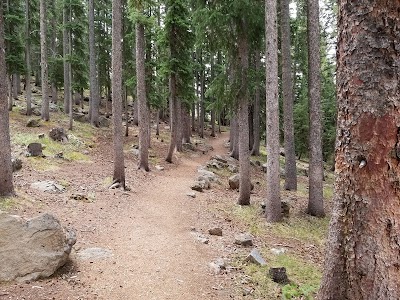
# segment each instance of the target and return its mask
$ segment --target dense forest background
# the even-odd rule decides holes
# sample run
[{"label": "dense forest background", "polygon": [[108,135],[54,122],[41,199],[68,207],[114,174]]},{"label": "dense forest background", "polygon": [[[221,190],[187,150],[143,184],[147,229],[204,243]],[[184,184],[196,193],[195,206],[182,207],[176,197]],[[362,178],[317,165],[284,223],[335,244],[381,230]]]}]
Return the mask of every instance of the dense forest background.
[{"label": "dense forest background", "polygon": [[[264,18],[264,1],[180,1],[131,1],[123,4],[122,12],[123,56],[123,92],[129,103],[136,102],[136,22],[144,24],[145,80],[148,106],[153,113],[165,119],[169,114],[169,75],[171,71],[181,74],[178,82],[177,95],[186,112],[192,115],[191,127],[202,135],[202,122],[206,121],[226,125],[235,118],[235,96],[240,88],[235,76],[236,19],[241,15],[245,18],[249,42],[248,96],[249,104],[250,143],[256,138],[265,139],[265,100],[265,89]],[[69,113],[69,98],[78,104],[87,96],[89,87],[93,87],[91,99],[94,115],[98,114],[97,100],[110,112],[111,107],[106,99],[112,99],[111,90],[112,69],[111,65],[112,23],[112,1],[88,1],[68,0],[44,3],[46,9],[42,19],[47,24],[45,50],[48,57],[48,82],[51,87],[49,95],[52,102],[62,107],[65,113]],[[20,93],[20,81],[27,88],[27,76],[34,76],[36,87],[41,86],[41,57],[39,1],[8,1],[4,2],[4,10],[7,72],[10,94],[10,111],[12,107],[12,99]],[[305,1],[290,1],[290,38],[291,70],[293,81],[293,107],[296,156],[300,158],[308,157],[308,81],[307,6]],[[323,114],[323,160],[332,163],[335,137],[336,99],[335,90],[336,1],[325,0],[320,3],[321,99]],[[281,140],[283,141],[283,105],[280,99]],[[279,30],[278,44],[281,45],[283,31]],[[282,23],[281,11],[279,7],[278,26]],[[175,40],[171,40],[171,30],[175,30]],[[280,80],[278,93],[282,94],[282,84]],[[178,28],[170,28],[177,19]],[[91,60],[89,58],[91,42],[93,44]],[[279,55],[279,67],[281,64],[281,49]],[[259,127],[262,132],[253,134]],[[27,114],[31,113],[29,103]],[[175,6],[176,10],[166,10]],[[279,79],[283,72],[279,71]]]}]

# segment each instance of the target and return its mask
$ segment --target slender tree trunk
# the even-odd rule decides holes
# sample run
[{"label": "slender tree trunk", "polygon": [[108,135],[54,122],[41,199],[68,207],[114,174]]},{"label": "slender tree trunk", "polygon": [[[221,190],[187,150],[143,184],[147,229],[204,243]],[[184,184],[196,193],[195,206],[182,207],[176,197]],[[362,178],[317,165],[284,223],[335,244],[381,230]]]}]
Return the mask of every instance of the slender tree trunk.
[{"label": "slender tree trunk", "polygon": [[280,193],[280,179],[279,156],[279,111],[278,88],[278,62],[277,35],[277,0],[266,0],[265,5],[266,11],[265,15],[266,19],[265,23],[266,33],[266,98],[267,118],[266,122],[267,126],[266,130],[267,132],[266,138],[267,144],[267,195],[265,216],[268,222],[277,222],[282,219]]},{"label": "slender tree trunk", "polygon": [[68,45],[69,37],[69,31],[67,27],[67,26],[69,22],[69,9],[66,4],[67,3],[64,3],[63,12],[63,57],[64,79],[64,113],[67,114],[69,113],[69,109],[70,105],[68,104],[72,101],[71,98],[71,85],[69,71],[69,56],[68,58],[69,50],[69,43]]},{"label": "slender tree trunk", "polygon": [[195,102],[193,102],[191,112],[191,128],[192,132],[195,132],[196,130],[196,122],[195,118],[196,106]]},{"label": "slender tree trunk", "polygon": [[284,138],[285,160],[285,190],[297,190],[297,181],[296,160],[294,138],[293,104],[293,84],[291,68],[292,68],[291,56],[290,27],[289,0],[281,0],[281,41],[282,63],[282,87],[284,119]]},{"label": "slender tree trunk", "polygon": [[7,84],[7,95],[6,93],[8,100],[8,110],[11,111],[12,111],[14,104],[14,98],[12,96],[12,76],[11,76],[7,74],[6,76]]},{"label": "slender tree trunk", "polygon": [[22,94],[21,85],[21,74],[17,74],[16,80],[17,94],[17,95],[21,95]]},{"label": "slender tree trunk", "polygon": [[159,136],[160,134],[159,126],[160,120],[160,113],[161,113],[159,108],[157,108],[156,115],[156,136]]},{"label": "slender tree trunk", "polygon": [[176,147],[176,141],[177,137],[176,130],[176,116],[177,112],[176,107],[177,98],[176,91],[176,77],[175,73],[171,73],[170,76],[169,82],[170,96],[170,112],[171,118],[170,116],[171,124],[170,122],[171,135],[171,139],[169,148],[168,153],[166,159],[167,162],[172,163],[172,158],[174,151]]},{"label": "slender tree trunk", "polygon": [[254,116],[254,105],[249,105],[248,110],[248,115],[249,133],[249,144],[248,146],[250,151],[251,151],[254,143],[254,127],[253,129],[254,120],[253,122]]},{"label": "slender tree trunk", "polygon": [[[251,155],[257,156],[260,155],[260,84],[258,80],[256,82],[254,101],[253,118],[253,123],[254,141],[252,146]],[[260,54],[259,50],[255,50],[255,68],[257,75],[261,67],[261,63]]]},{"label": "slender tree trunk", "polygon": [[309,168],[309,191],[308,214],[320,217],[324,216],[323,195],[323,169],[322,146],[322,135],[320,89],[320,46],[319,37],[320,33],[319,28],[319,4],[318,0],[308,0],[308,16],[307,20],[308,28],[308,86],[309,108],[309,129],[309,151],[310,155]]},{"label": "slender tree trunk", "polygon": [[203,54],[201,50],[200,51],[200,64],[201,68],[200,75],[200,106],[199,125],[199,136],[204,139],[204,133],[205,105],[205,69],[204,71],[205,66],[203,64]]},{"label": "slender tree trunk", "polygon": [[14,100],[18,99],[18,79],[17,79],[19,75],[15,73],[16,74],[12,74],[12,96]]},{"label": "slender tree trunk", "polygon": [[189,107],[186,105],[185,105],[182,110],[183,136],[183,142],[186,143],[191,143],[191,122],[190,118]]},{"label": "slender tree trunk", "polygon": [[[51,57],[54,61],[55,60],[57,56],[57,49],[56,45],[57,35],[57,23],[56,25],[57,17],[56,12],[55,1],[50,1],[50,6],[52,18],[50,22],[51,26],[51,43],[50,45]],[[51,102],[56,104],[58,99],[57,98],[57,92],[56,79],[52,77],[51,84],[51,96],[52,100]]]},{"label": "slender tree trunk", "polygon": [[112,83],[112,105],[114,148],[114,167],[113,180],[114,184],[118,184],[125,189],[125,169],[124,164],[123,141],[122,114],[122,5],[121,0],[113,0],[112,5],[112,68],[113,72]]},{"label": "slender tree trunk", "polygon": [[95,45],[95,35],[94,12],[94,0],[89,0],[88,15],[89,13],[89,54],[90,92],[89,115],[90,121],[92,125],[98,127],[99,125],[99,119],[100,97],[100,93],[97,72],[96,48]]},{"label": "slender tree trunk", "polygon": [[[68,69],[68,81],[70,86],[69,93],[69,100],[68,104],[69,106],[68,110],[69,114],[69,130],[73,130],[73,103],[74,105],[73,96],[73,91],[71,86],[72,82],[72,65],[69,61],[67,65]],[[68,33],[67,42],[68,47],[67,50],[68,56],[71,57],[72,51],[72,43],[71,32]],[[68,14],[70,19],[71,15],[71,7],[69,7],[69,12]]]},{"label": "slender tree trunk", "polygon": [[0,6],[0,70],[3,70],[0,73],[0,150],[0,196],[8,196],[14,194],[12,169],[11,156],[11,148],[9,126],[9,114],[7,104],[8,104],[7,93],[6,65],[5,56],[4,24],[3,13],[3,5],[1,1]]},{"label": "slender tree trunk", "polygon": [[31,104],[32,102],[31,89],[31,58],[30,53],[31,49],[30,44],[30,9],[29,0],[25,0],[25,66],[25,82],[26,104],[27,106],[26,113],[29,117],[30,116],[32,112]]},{"label": "slender tree trunk", "polygon": [[176,140],[176,149],[178,152],[182,152],[183,150],[182,142],[183,138],[182,113],[182,104],[181,99],[177,98],[176,103],[176,135],[177,133]]},{"label": "slender tree trunk", "polygon": [[400,58],[399,40],[400,36],[400,1],[364,1],[350,2],[339,0],[337,63],[338,126],[337,130],[334,204],[326,250],[324,273],[318,297],[319,300],[334,300],[338,299],[353,300],[363,299],[374,300],[400,300],[400,278],[399,274],[400,256],[399,234],[400,230],[399,174],[400,146],[399,116],[400,82],[399,64]]},{"label": "slender tree trunk", "polygon": [[136,62],[137,92],[137,96],[139,116],[139,169],[144,169],[145,171],[149,171],[148,157],[149,125],[149,117],[147,104],[146,91],[146,83],[145,79],[146,74],[145,63],[145,36],[144,25],[139,22],[136,22]]},{"label": "slender tree trunk", "polygon": [[231,124],[231,128],[230,147],[230,152],[231,150],[230,156],[236,159],[237,160],[239,160],[239,125],[237,113],[236,113],[232,119]]},{"label": "slender tree trunk", "polygon": [[125,137],[128,137],[129,135],[129,115],[128,98],[128,88],[126,85],[124,91],[124,106],[126,122],[125,123]]},{"label": "slender tree trunk", "polygon": [[41,118],[46,121],[50,120],[49,119],[49,105],[48,84],[48,66],[47,43],[47,21],[46,4],[47,6],[46,0],[40,0],[40,27],[41,61],[42,95],[42,101]]},{"label": "slender tree trunk", "polygon": [[249,148],[249,113],[248,109],[249,105],[248,83],[249,53],[249,44],[247,34],[247,28],[246,21],[242,19],[239,26],[238,49],[240,70],[237,74],[242,77],[240,79],[241,84],[238,101],[239,105],[238,110],[239,146],[239,168],[240,176],[238,205],[250,205],[250,194],[251,190],[250,173]]}]

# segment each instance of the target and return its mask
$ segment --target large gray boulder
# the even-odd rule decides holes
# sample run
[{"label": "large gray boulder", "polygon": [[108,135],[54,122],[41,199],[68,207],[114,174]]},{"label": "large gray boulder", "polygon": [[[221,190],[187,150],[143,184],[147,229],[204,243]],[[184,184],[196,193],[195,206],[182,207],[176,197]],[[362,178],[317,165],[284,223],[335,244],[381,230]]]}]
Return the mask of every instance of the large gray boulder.
[{"label": "large gray boulder", "polygon": [[74,232],[64,230],[57,219],[49,214],[43,214],[37,217],[27,220],[21,217],[0,213],[0,281],[30,281],[51,276],[56,270],[67,262],[72,247],[76,241],[76,237]]}]

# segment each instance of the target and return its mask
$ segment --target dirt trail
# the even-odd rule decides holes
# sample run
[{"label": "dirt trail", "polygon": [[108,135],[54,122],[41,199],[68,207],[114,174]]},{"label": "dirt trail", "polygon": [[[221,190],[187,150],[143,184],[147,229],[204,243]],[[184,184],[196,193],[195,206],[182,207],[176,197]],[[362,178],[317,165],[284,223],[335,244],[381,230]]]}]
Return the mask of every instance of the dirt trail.
[{"label": "dirt trail", "polygon": [[[222,276],[211,275],[208,264],[218,257],[223,255],[222,251],[198,241],[192,229],[198,226],[206,226],[202,213],[207,193],[197,193],[195,200],[186,195],[197,174],[198,167],[206,162],[214,154],[227,154],[223,144],[228,138],[228,133],[223,133],[217,138],[212,138],[207,141],[215,149],[204,155],[179,155],[177,165],[168,165],[165,171],[152,170],[149,174],[136,170],[136,162],[130,157],[126,160],[127,184],[133,190],[126,192],[119,190],[110,190],[104,182],[105,176],[112,173],[112,147],[106,134],[97,147],[93,150],[91,163],[76,163],[63,164],[61,168],[51,171],[39,171],[26,167],[15,180],[19,191],[27,194],[33,203],[31,207],[25,207],[14,212],[29,217],[45,211],[52,213],[59,218],[63,225],[72,227],[76,230],[78,241],[71,255],[73,263],[61,269],[61,275],[57,275],[52,278],[25,284],[0,285],[0,299],[66,299],[104,299],[108,300],[129,299],[155,299],[193,300],[200,299],[232,299],[231,292],[222,281],[227,280]],[[62,194],[51,194],[34,191],[30,188],[30,184],[39,180],[61,180],[68,183],[67,193]],[[78,252],[93,247],[111,250],[113,255],[107,258],[82,260],[78,257]],[[79,201],[71,199],[72,194],[93,194],[94,201]]]},{"label": "dirt trail", "polygon": [[211,153],[195,158],[181,158],[178,166],[170,170],[154,173],[149,181],[135,190],[135,202],[127,207],[122,208],[119,215],[115,215],[115,228],[107,230],[101,238],[114,237],[110,247],[114,254],[111,267],[108,261],[101,262],[103,272],[94,283],[95,288],[99,291],[99,296],[104,299],[220,299],[223,295],[217,294],[213,287],[215,283],[210,274],[208,265],[215,257],[208,246],[197,241],[191,232],[191,228],[195,227],[200,213],[196,204],[203,195],[198,194],[198,198],[194,199],[190,198],[186,194],[197,173],[197,168],[209,158],[209,154],[223,154],[226,150],[223,146],[225,134],[221,138],[209,140],[214,149]]}]

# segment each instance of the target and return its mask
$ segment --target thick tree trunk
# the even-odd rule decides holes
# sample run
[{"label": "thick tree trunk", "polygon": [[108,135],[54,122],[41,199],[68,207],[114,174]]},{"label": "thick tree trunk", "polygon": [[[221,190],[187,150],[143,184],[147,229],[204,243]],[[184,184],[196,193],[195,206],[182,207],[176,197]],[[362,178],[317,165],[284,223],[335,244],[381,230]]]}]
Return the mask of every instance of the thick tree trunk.
[{"label": "thick tree trunk", "polygon": [[238,101],[239,105],[238,110],[239,144],[239,170],[240,176],[238,205],[250,205],[250,194],[251,190],[250,173],[249,148],[249,113],[248,109],[249,105],[248,80],[249,56],[249,41],[248,41],[246,21],[242,19],[240,21],[238,41],[238,50],[240,69],[236,74],[240,76],[240,89]]},{"label": "thick tree trunk", "polygon": [[7,86],[6,71],[5,51],[4,30],[3,7],[2,3],[0,3],[0,70],[3,70],[0,73],[0,150],[0,196],[8,196],[14,194],[13,181],[11,158],[11,148],[9,126],[9,118],[7,92]]},{"label": "thick tree trunk", "polygon": [[297,190],[297,181],[296,160],[294,138],[293,104],[293,84],[291,68],[292,68],[291,56],[290,27],[289,0],[280,0],[281,4],[281,41],[282,63],[282,87],[283,103],[284,125],[284,138],[285,160],[285,190]]},{"label": "thick tree trunk", "polygon": [[113,127],[114,149],[114,164],[113,183],[125,188],[125,170],[124,163],[123,140],[122,111],[122,5],[121,0],[113,0],[112,5],[112,68],[113,72],[112,83],[112,105]]},{"label": "thick tree trunk", "polygon": [[63,57],[64,79],[64,113],[67,114],[69,113],[69,104],[71,100],[71,85],[69,71],[69,65],[70,65],[68,56],[69,54],[69,43],[68,45],[69,37],[69,31],[67,27],[67,25],[69,21],[69,9],[66,4],[64,4],[63,11]]},{"label": "thick tree trunk", "polygon": [[90,90],[89,117],[92,125],[98,127],[99,125],[99,119],[100,97],[100,93],[97,72],[97,61],[96,57],[95,36],[94,11],[94,0],[89,0],[88,12],[89,18],[89,56]]},{"label": "thick tree trunk", "polygon": [[144,25],[138,22],[136,24],[136,61],[137,93],[137,97],[139,112],[139,163],[138,165],[139,169],[144,169],[145,171],[149,171],[148,157],[149,139],[149,117],[146,94],[146,83],[145,79],[146,75],[145,64],[145,36]]},{"label": "thick tree trunk", "polygon": [[309,155],[309,189],[308,214],[320,217],[324,216],[323,195],[323,172],[322,141],[321,105],[320,96],[320,68],[319,15],[319,4],[318,0],[308,0],[308,16],[307,20],[308,32],[308,87],[309,109]]},{"label": "thick tree trunk", "polygon": [[277,0],[266,0],[265,5],[266,11],[265,15],[266,19],[266,80],[266,98],[267,118],[266,122],[267,126],[266,130],[267,134],[266,138],[267,144],[267,195],[265,216],[268,222],[276,222],[282,219],[281,209],[280,190],[279,150],[279,112],[278,89],[278,75],[277,26]]},{"label": "thick tree trunk", "polygon": [[400,2],[366,1],[351,2],[343,0],[339,2],[338,72],[337,77],[338,111],[335,175],[336,173],[334,204],[327,245],[324,272],[318,299],[323,300],[357,300],[361,299],[376,300],[400,300],[400,255],[399,233],[400,229],[399,175],[400,145],[399,123],[400,75],[399,69],[400,53],[399,41],[400,37]]}]

